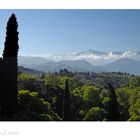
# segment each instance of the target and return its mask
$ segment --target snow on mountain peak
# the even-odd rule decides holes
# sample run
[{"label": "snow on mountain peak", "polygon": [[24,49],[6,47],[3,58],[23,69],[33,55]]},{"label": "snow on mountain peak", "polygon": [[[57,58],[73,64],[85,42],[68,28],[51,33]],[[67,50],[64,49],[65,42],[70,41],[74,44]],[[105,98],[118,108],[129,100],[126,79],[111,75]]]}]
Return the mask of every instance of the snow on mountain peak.
[{"label": "snow on mountain peak", "polygon": [[106,53],[102,52],[93,50],[88,49],[90,50],[80,52],[75,55],[104,55]]},{"label": "snow on mountain peak", "polygon": [[92,50],[86,50],[88,51],[84,51],[76,53],[68,53],[66,54],[52,55],[45,58],[50,59],[54,61],[71,60],[84,60],[94,65],[102,65],[110,63],[122,58],[128,58],[136,60],[140,60],[140,52],[130,51],[121,52],[119,51],[113,51],[106,53],[107,52],[103,52]]}]

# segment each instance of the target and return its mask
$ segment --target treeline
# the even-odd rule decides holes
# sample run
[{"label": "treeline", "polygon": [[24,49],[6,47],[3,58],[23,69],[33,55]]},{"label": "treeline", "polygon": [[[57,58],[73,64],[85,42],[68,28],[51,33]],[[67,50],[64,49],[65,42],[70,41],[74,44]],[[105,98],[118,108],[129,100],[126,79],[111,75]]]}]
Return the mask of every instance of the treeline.
[{"label": "treeline", "polygon": [[[43,88],[45,92],[42,92],[42,94],[38,94],[38,98],[42,99],[46,102],[48,102],[51,106],[51,110],[55,112],[59,117],[60,120],[64,120],[64,101],[65,89],[67,86],[69,90],[68,95],[70,97],[68,102],[69,106],[67,110],[70,118],[65,120],[80,121],[117,121],[140,120],[140,113],[138,105],[140,104],[139,99],[140,101],[140,77],[136,76],[130,76],[129,79],[128,83],[124,86],[116,88],[112,87],[114,86],[106,82],[106,86],[102,87],[103,86],[95,86],[93,83],[89,82],[81,83],[81,79],[71,75],[60,75],[53,73],[49,73],[47,74],[43,74],[40,78],[40,79],[24,74],[20,74],[19,77],[20,81],[24,81],[23,84],[27,82],[27,83],[31,83],[27,85],[33,85],[34,82],[38,81],[43,86],[44,84],[44,88]],[[38,91],[39,90],[35,87],[28,87],[28,86],[24,88],[24,90],[28,90],[28,92]],[[66,87],[65,83],[67,80],[68,78],[68,84]],[[55,120],[54,118],[51,120]]]}]

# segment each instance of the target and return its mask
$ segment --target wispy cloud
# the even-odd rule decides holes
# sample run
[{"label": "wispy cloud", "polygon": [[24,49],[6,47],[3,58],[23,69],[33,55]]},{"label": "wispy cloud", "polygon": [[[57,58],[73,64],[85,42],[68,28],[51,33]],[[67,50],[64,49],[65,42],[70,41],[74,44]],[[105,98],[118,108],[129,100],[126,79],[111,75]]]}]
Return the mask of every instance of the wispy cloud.
[{"label": "wispy cloud", "polygon": [[71,60],[85,60],[89,62],[94,65],[101,65],[109,63],[117,60],[123,58],[128,58],[138,60],[140,60],[140,52],[129,51],[121,52],[110,52],[106,53],[98,52],[97,54],[95,50],[95,54],[91,49],[91,52],[87,51],[89,52],[85,51],[80,53],[70,53],[62,54],[56,55],[58,54],[48,56],[45,58],[50,59],[54,61]]}]

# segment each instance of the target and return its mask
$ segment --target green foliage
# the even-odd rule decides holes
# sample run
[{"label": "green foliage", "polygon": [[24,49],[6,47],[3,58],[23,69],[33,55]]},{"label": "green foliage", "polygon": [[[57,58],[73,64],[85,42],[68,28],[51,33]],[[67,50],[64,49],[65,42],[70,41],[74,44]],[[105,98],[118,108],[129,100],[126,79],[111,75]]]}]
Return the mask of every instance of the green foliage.
[{"label": "green foliage", "polygon": [[140,87],[135,87],[135,88],[130,90],[131,92],[128,102],[129,102],[129,106],[130,106],[136,103],[137,100],[140,99]]},{"label": "green foliage", "polygon": [[81,84],[80,82],[77,78],[73,77],[61,76],[59,76],[59,78],[61,82],[59,83],[61,83],[60,87],[64,88],[64,84],[67,78],[69,82],[70,91],[73,91],[75,88],[80,87],[82,86],[82,82]]},{"label": "green foliage", "polygon": [[137,101],[136,100],[140,98],[140,87],[132,87],[134,88],[128,87],[123,87],[125,88],[121,88],[117,89],[116,93],[117,91],[118,101],[118,102],[125,107],[128,108],[133,104]]},{"label": "green foliage", "polygon": [[135,77],[131,77],[129,81],[129,86],[132,87],[136,87],[140,86],[140,77],[138,76],[133,76]]},{"label": "green foliage", "polygon": [[45,84],[47,85],[51,85],[55,87],[56,86],[58,86],[64,89],[65,87],[65,82],[67,78],[69,82],[70,91],[73,91],[75,88],[80,87],[81,87],[81,84],[77,78],[65,76],[64,74],[64,76],[58,75],[52,73],[48,73],[45,78]]},{"label": "green foliage", "polygon": [[70,121],[71,119],[71,97],[69,88],[68,79],[66,79],[65,83],[65,87],[64,100],[64,113],[63,120],[66,121]]},{"label": "green foliage", "polygon": [[100,102],[99,93],[100,90],[94,86],[84,86],[83,88],[82,86],[83,95],[83,99],[86,103],[89,108],[93,107],[94,105],[94,107],[98,106]]},{"label": "green foliage", "polygon": [[81,119],[85,117],[85,108],[83,98],[80,94],[72,94],[71,97],[71,104],[72,118],[74,120],[83,120]]},{"label": "green foliage", "polygon": [[[50,73],[39,78],[41,81],[45,81],[46,86],[45,87],[46,92],[43,95],[32,92],[23,91],[22,98],[18,98],[19,100],[20,108],[21,106],[23,113],[20,112],[20,118],[23,120],[62,120],[59,118],[63,118],[64,106],[64,93],[66,93],[66,90],[71,93],[71,102],[69,106],[69,109],[65,109],[65,112],[69,110],[71,119],[63,119],[66,120],[74,120],[81,121],[79,120],[99,121],[110,120],[109,116],[111,113],[110,109],[114,106],[112,100],[116,99],[118,112],[120,115],[120,120],[126,121],[127,120],[139,120],[139,114],[134,113],[134,110],[136,109],[136,105],[134,105],[140,97],[140,88],[138,85],[138,78],[134,78],[132,81],[132,85],[129,81],[129,85],[124,87],[118,88],[114,90],[114,88],[103,88],[99,83],[97,87],[93,84],[94,80],[89,75],[83,76],[85,75],[79,77],[71,73],[65,72],[62,71],[60,75],[57,73]],[[21,73],[18,77],[19,80],[27,81],[26,83],[31,86],[32,78],[34,82],[35,79],[29,75]],[[36,91],[34,85],[30,91]],[[69,84],[65,84],[66,79],[68,79]],[[112,96],[116,92],[116,97]],[[29,107],[29,110],[25,109]],[[29,89],[31,88],[26,88]],[[112,109],[115,110],[117,109]]]},{"label": "green foliage", "polygon": [[117,97],[119,105],[120,113],[120,120],[124,121],[123,120],[125,121],[128,120],[130,116],[129,115],[128,111],[130,106],[129,104],[129,100],[131,92],[130,94],[128,88],[129,87],[124,87],[126,88],[120,88],[116,90]]},{"label": "green foliage", "polygon": [[54,113],[51,107],[50,103],[46,102],[44,99],[40,98],[39,97],[37,93],[35,92],[30,92],[27,90],[22,90],[20,91],[19,92],[18,97],[18,101],[21,109],[21,113],[20,111],[18,119],[21,120],[60,120],[60,118],[56,115],[58,114]]},{"label": "green foliage", "polygon": [[34,82],[35,78],[35,77],[32,76],[27,74],[22,73],[18,75],[18,80],[24,81],[33,80]]},{"label": "green foliage", "polygon": [[130,107],[129,112],[130,116],[129,121],[140,121],[140,99],[139,99],[135,102],[137,103],[135,103]]},{"label": "green foliage", "polygon": [[123,120],[128,120],[130,117],[131,116],[131,120],[133,117],[133,120],[136,116],[137,115],[130,115],[129,110],[132,106],[133,105],[135,104],[138,99],[140,99],[140,87],[136,87],[132,86],[134,87],[126,87],[117,89],[117,93],[118,101],[120,105],[120,119]]},{"label": "green foliage", "polygon": [[109,109],[109,104],[111,99],[108,97],[104,97],[104,99],[102,101],[102,106],[105,110],[107,113]]},{"label": "green foliage", "polygon": [[117,98],[114,87],[110,84],[108,84],[108,89],[110,93],[109,109],[108,114],[108,119],[111,121],[118,121],[120,118],[119,105],[117,99]]},{"label": "green foliage", "polygon": [[75,88],[72,93],[71,96],[71,102],[72,116],[73,120],[82,120],[85,116],[88,109],[85,104],[85,101],[83,99],[83,95],[84,93],[82,89],[80,88],[82,87],[77,87],[79,88]]},{"label": "green foliage", "polygon": [[46,85],[57,86],[61,85],[61,80],[57,77],[59,76],[54,75],[56,74],[48,73],[45,77],[45,83]]},{"label": "green foliage", "polygon": [[[120,115],[120,120],[126,121],[127,120],[138,120],[138,115],[133,113],[133,115],[129,111],[136,102],[140,97],[140,88],[137,83],[130,86],[130,82],[128,88],[127,86],[120,88],[118,88],[113,91],[112,89],[94,86],[92,83],[92,77],[91,80],[88,74],[87,77],[87,81],[82,83],[81,80],[82,77],[79,78],[73,74],[70,73],[70,75],[67,73],[61,73],[60,75],[57,73],[50,73],[46,75],[45,74],[46,92],[46,93],[41,96],[44,100],[46,102],[51,106],[52,107],[47,109],[50,110],[54,113],[54,112],[58,114],[57,118],[61,119],[59,117],[63,118],[63,112],[64,108],[63,107],[64,98],[63,98],[66,87],[65,82],[67,78],[69,82],[69,92],[71,92],[71,104],[70,108],[71,116],[71,120],[78,120],[76,121],[83,120],[110,120],[109,115],[111,114],[110,110],[110,106],[111,108],[113,107],[112,103],[113,103],[111,98],[116,99],[117,103],[117,108],[118,112]],[[29,111],[32,112],[31,116],[40,120],[55,120],[48,112],[42,113],[45,111],[38,112],[38,108],[36,113],[35,113],[33,111]],[[26,81],[30,81],[32,77],[28,75],[21,74],[18,78]],[[43,100],[37,94],[37,95],[36,95],[39,100]],[[112,96],[115,92],[116,90],[116,96],[115,98]],[[101,110],[102,114],[100,119],[99,115]],[[29,91],[34,91],[34,87]],[[29,92],[31,93],[29,94],[33,93],[35,92]],[[133,111],[134,109],[136,107],[133,107]],[[90,117],[93,115],[95,117]],[[27,84],[30,85],[30,82]],[[66,109],[64,110],[69,110],[70,109]],[[94,108],[93,110],[90,108]],[[40,80],[44,80],[44,77],[43,79]],[[36,115],[37,112],[38,115]],[[110,93],[112,92],[113,94]],[[22,103],[25,104],[27,103]]]},{"label": "green foliage", "polygon": [[77,95],[78,96],[83,97],[84,92],[83,92],[82,88],[78,87],[79,88],[75,88],[72,93],[73,95]]},{"label": "green foliage", "polygon": [[129,91],[132,90],[127,87],[123,88],[120,88],[116,90],[116,92],[119,104],[125,107],[125,108],[129,108],[129,102],[128,101],[130,97],[131,92]]},{"label": "green foliage", "polygon": [[101,121],[105,118],[106,114],[105,115],[105,110],[100,108],[101,107],[94,107],[92,108],[91,108],[84,119],[86,121]]},{"label": "green foliage", "polygon": [[104,88],[103,88],[100,93],[100,99],[101,101],[105,99],[103,98],[110,97],[109,93],[110,94],[108,89]]},{"label": "green foliage", "polygon": [[51,105],[53,110],[62,118],[63,110],[63,101],[64,93],[64,89],[63,89],[58,86],[54,86],[56,87],[52,86],[46,85],[46,92],[41,96],[46,100],[44,101],[48,101]]}]

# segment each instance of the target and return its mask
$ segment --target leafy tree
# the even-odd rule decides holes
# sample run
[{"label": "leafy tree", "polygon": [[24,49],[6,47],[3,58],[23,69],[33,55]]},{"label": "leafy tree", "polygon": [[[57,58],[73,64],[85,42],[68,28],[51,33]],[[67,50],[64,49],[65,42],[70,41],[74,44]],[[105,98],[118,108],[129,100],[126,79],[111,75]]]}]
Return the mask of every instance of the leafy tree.
[{"label": "leafy tree", "polygon": [[94,106],[94,107],[98,106],[100,102],[99,93],[100,90],[94,86],[84,86],[82,89],[84,94],[83,95],[83,99],[85,102],[87,106],[87,108],[90,108]]},{"label": "leafy tree", "polygon": [[129,86],[133,88],[134,87],[140,86],[140,77],[138,76],[133,76],[135,77],[131,77],[129,81]]},{"label": "leafy tree", "polygon": [[79,120],[77,121],[82,120],[85,116],[87,111],[87,107],[86,109],[85,103],[83,99],[83,92],[81,88],[82,87],[77,87],[79,88],[75,88],[72,92],[71,97],[71,104],[72,118],[74,120]]},{"label": "leafy tree", "polygon": [[84,94],[83,88],[79,87],[75,88],[72,92],[73,95],[79,96],[83,98],[83,94]]},{"label": "leafy tree", "polygon": [[102,109],[99,107],[95,107],[91,108],[84,119],[86,121],[102,121],[105,117],[106,115],[104,109]]},{"label": "leafy tree", "polygon": [[63,88],[65,88],[64,85],[66,84],[64,84],[66,80],[67,78],[69,82],[69,88],[70,86],[69,90],[72,92],[75,88],[81,87],[82,85],[77,78],[73,77],[61,76],[59,76],[59,79],[61,82],[60,81],[61,85],[59,85]]},{"label": "leafy tree", "polygon": [[120,88],[116,90],[116,94],[118,99],[119,104],[123,106],[128,109],[129,107],[129,98],[131,94],[130,91],[130,90],[132,90],[127,87],[123,88]]},{"label": "leafy tree", "polygon": [[129,87],[126,87],[117,89],[117,93],[118,101],[120,105],[120,120],[128,120],[130,117],[129,108],[131,108],[131,106],[132,106],[136,103],[139,98],[140,100],[140,87],[136,86],[130,86],[129,84]]},{"label": "leafy tree", "polygon": [[54,121],[58,120],[61,120],[56,113],[53,112],[55,111],[53,111],[51,106],[50,103],[45,101],[44,99],[40,98],[39,97],[38,93],[34,92],[30,92],[27,90],[23,90],[19,91],[18,97],[18,101],[21,109],[19,113],[17,114],[17,118],[15,119],[20,120],[44,120],[48,121],[49,119],[49,121],[56,120]]},{"label": "leafy tree", "polygon": [[129,115],[128,111],[130,106],[129,104],[129,100],[131,93],[130,92],[131,88],[130,90],[129,87],[124,87],[126,88],[120,88],[116,90],[117,99],[118,99],[120,114],[120,120],[124,121],[128,120],[130,116]]},{"label": "leafy tree", "polygon": [[43,98],[50,103],[54,111],[62,118],[63,112],[63,102],[64,98],[63,100],[64,94],[64,90],[58,86],[53,87],[55,86],[46,86],[46,93],[42,95]]},{"label": "leafy tree", "polygon": [[52,73],[48,73],[45,78],[45,84],[48,85],[55,86],[59,86],[61,83],[60,79],[59,79],[57,75],[56,77],[56,75]]},{"label": "leafy tree", "polygon": [[27,74],[21,73],[22,74],[18,75],[18,80],[25,81],[27,81],[33,79],[35,80],[36,79],[32,76]]},{"label": "leafy tree", "polygon": [[104,99],[102,101],[102,107],[107,113],[109,110],[110,104],[110,100],[112,100],[108,97],[104,97]]},{"label": "leafy tree", "polygon": [[130,90],[131,92],[131,93],[128,100],[129,106],[130,106],[136,103],[137,100],[140,99],[140,87],[135,87],[135,88]]},{"label": "leafy tree", "polygon": [[130,116],[129,121],[140,121],[140,99],[139,99],[135,102],[137,103],[135,103],[130,107],[129,112]]},{"label": "leafy tree", "polygon": [[84,102],[82,96],[81,96],[78,94],[71,94],[71,106],[72,120],[78,120],[78,121],[83,119],[83,118],[85,115],[84,106]]},{"label": "leafy tree", "polygon": [[109,98],[110,96],[110,94],[108,89],[107,88],[103,88],[101,91],[99,97],[100,95],[100,100],[103,101],[105,97],[106,99],[106,97]]}]

